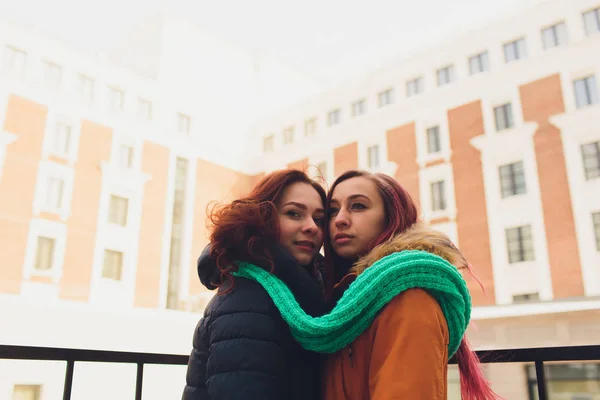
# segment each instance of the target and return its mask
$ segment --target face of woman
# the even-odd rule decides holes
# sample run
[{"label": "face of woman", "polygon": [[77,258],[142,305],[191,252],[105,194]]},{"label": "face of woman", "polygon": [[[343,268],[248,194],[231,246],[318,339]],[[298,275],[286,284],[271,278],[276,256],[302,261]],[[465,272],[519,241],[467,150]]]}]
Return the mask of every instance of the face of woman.
[{"label": "face of woman", "polygon": [[308,183],[298,182],[286,187],[277,205],[280,230],[280,244],[303,266],[308,265],[318,253],[323,243],[323,225],[325,218],[324,205],[317,191]]},{"label": "face of woman", "polygon": [[374,241],[383,233],[386,226],[386,221],[384,203],[375,183],[366,177],[354,177],[339,183],[334,189],[329,207],[329,239],[336,254],[342,258],[354,260],[369,252]]}]

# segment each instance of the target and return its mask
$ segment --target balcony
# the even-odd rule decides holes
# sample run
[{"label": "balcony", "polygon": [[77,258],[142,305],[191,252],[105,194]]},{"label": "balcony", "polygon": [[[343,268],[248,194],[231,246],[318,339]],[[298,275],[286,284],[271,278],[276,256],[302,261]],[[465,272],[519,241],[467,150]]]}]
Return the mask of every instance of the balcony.
[{"label": "balcony", "polygon": [[[123,363],[136,365],[135,400],[142,400],[144,365],[186,365],[188,361],[188,355],[159,354],[59,348],[24,346],[0,345],[0,359],[13,360],[66,361],[66,372],[64,380],[63,400],[71,400],[75,364],[84,362],[101,363]],[[528,383],[535,393],[530,393],[531,397],[540,400],[550,399],[546,377],[545,363],[556,362],[579,362],[600,361],[600,345],[586,346],[532,348],[482,351],[477,351],[481,361],[486,364],[509,363],[533,363],[535,370],[535,380],[530,379]],[[455,364],[455,360],[451,360],[450,364]]]}]

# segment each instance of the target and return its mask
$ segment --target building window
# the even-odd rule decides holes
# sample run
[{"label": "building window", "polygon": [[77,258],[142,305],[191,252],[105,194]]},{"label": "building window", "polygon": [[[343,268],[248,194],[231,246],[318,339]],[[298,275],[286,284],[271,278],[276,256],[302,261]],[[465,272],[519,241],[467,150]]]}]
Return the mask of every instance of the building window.
[{"label": "building window", "polygon": [[352,107],[352,116],[355,117],[362,115],[366,113],[366,102],[364,99],[360,99],[352,104],[351,109]]},{"label": "building window", "polygon": [[328,114],[328,125],[331,126],[338,124],[341,122],[341,112],[340,108],[332,111],[331,110]]},{"label": "building window", "polygon": [[586,180],[594,179],[600,177],[600,141],[596,141],[598,142],[594,142],[581,145],[582,157],[584,169]]},{"label": "building window", "polygon": [[62,123],[57,123],[55,128],[54,135],[52,142],[52,147],[51,151],[55,154],[61,156],[68,156],[70,152],[71,140],[72,133],[71,128],[69,125]]},{"label": "building window", "polygon": [[426,131],[427,139],[427,150],[429,154],[437,153],[441,151],[441,145],[440,130],[439,126],[429,127]]},{"label": "building window", "polygon": [[4,50],[3,65],[5,72],[15,75],[20,76],[24,75],[27,57],[27,53],[11,46],[5,46]]},{"label": "building window", "polygon": [[36,256],[34,269],[41,271],[48,271],[52,269],[54,263],[54,259],[55,239],[41,236],[38,236],[36,246]]},{"label": "building window", "polygon": [[122,280],[123,257],[123,253],[118,251],[110,250],[106,249],[104,253],[104,258],[102,272],[102,278],[110,279],[118,281]]},{"label": "building window", "polygon": [[600,7],[586,12],[582,14],[584,22],[585,31],[588,36],[596,33],[600,32]]},{"label": "building window", "polygon": [[576,103],[576,107],[579,109],[584,107],[598,103],[598,97],[596,80],[594,75],[588,77],[574,80],[574,87]]},{"label": "building window", "polygon": [[79,75],[79,92],[81,100],[87,103],[93,102],[94,98],[94,93],[95,79],[91,78],[84,75]]},{"label": "building window", "polygon": [[312,135],[316,133],[317,123],[317,119],[318,118],[314,117],[312,118],[304,121],[304,132],[305,136],[309,136]]},{"label": "building window", "polygon": [[63,195],[64,187],[64,180],[56,177],[48,177],[46,184],[46,189],[45,208],[49,211],[54,212],[62,208]]},{"label": "building window", "polygon": [[188,159],[178,157],[176,163],[174,193],[170,247],[166,307],[169,309],[178,309],[181,298],[180,294],[181,286],[182,258],[184,233],[185,209],[186,190],[188,177]]},{"label": "building window", "polygon": [[274,144],[275,136],[273,135],[269,135],[263,139],[263,152],[272,152],[274,149]]},{"label": "building window", "polygon": [[499,167],[499,171],[501,187],[501,192],[502,198],[526,193],[526,187],[523,163],[522,161],[505,165]]},{"label": "building window", "polygon": [[177,113],[177,125],[178,133],[187,134],[189,134],[191,129],[191,120],[189,116],[185,114],[181,113]]},{"label": "building window", "polygon": [[593,228],[594,230],[596,242],[596,248],[599,252],[600,250],[600,212],[594,212],[592,215]]},{"label": "building window", "polygon": [[512,128],[514,125],[514,121],[512,111],[512,107],[511,103],[506,103],[508,104],[501,105],[494,108],[495,124],[497,131],[500,131]]},{"label": "building window", "polygon": [[124,101],[124,92],[121,90],[117,88],[111,87],[109,87],[109,105],[111,110],[116,111],[120,111],[123,109]]},{"label": "building window", "polygon": [[125,145],[121,145],[119,148],[118,159],[118,163],[119,167],[123,169],[127,169],[132,168],[133,162],[133,156],[134,150],[132,146]]},{"label": "building window", "polygon": [[535,259],[534,254],[532,234],[530,226],[523,226],[507,229],[506,230],[506,236],[508,253],[509,263],[512,264],[527,261],[532,261]]},{"label": "building window", "polygon": [[447,205],[446,206],[445,187],[445,181],[440,181],[434,182],[430,184],[431,191],[431,195],[432,211],[442,211],[446,209]]},{"label": "building window", "polygon": [[527,56],[526,51],[526,46],[524,37],[519,39],[515,40],[504,45],[504,54],[506,63],[514,61],[525,58]]},{"label": "building window", "polygon": [[284,144],[290,144],[294,142],[294,130],[295,132],[294,126],[291,126],[283,130],[283,140]]},{"label": "building window", "polygon": [[109,214],[108,219],[110,223],[122,226],[126,226],[127,222],[128,208],[128,199],[126,198],[114,195],[111,195],[110,199]]},{"label": "building window", "polygon": [[44,80],[46,84],[52,87],[57,87],[60,85],[62,74],[62,68],[56,64],[51,62],[45,61],[44,64]]},{"label": "building window", "polygon": [[139,97],[138,102],[138,116],[140,120],[144,121],[151,120],[152,118],[152,103],[148,100]]},{"label": "building window", "polygon": [[14,385],[13,390],[12,400],[41,400],[41,385]]},{"label": "building window", "polygon": [[543,48],[547,49],[560,46],[567,44],[567,35],[566,26],[565,22],[561,22],[556,24],[549,27],[545,28],[541,30],[542,36]]},{"label": "building window", "polygon": [[368,167],[371,168],[377,168],[379,165],[379,145],[375,145],[373,146],[368,147],[367,152],[367,159]]},{"label": "building window", "polygon": [[537,293],[531,293],[515,295],[512,296],[513,303],[523,303],[536,302],[540,300],[539,295],[539,293],[535,292]]},{"label": "building window", "polygon": [[384,91],[383,91],[378,94],[378,103],[379,107],[382,107],[393,104],[394,100],[394,90],[392,89],[388,89]]},{"label": "building window", "polygon": [[423,77],[419,77],[414,79],[407,81],[406,86],[407,97],[409,97],[422,93],[424,90],[424,82]]},{"label": "building window", "polygon": [[473,75],[480,73],[485,72],[489,70],[489,56],[487,51],[480,53],[469,58],[469,66],[470,74]]},{"label": "building window", "polygon": [[455,78],[455,69],[453,65],[451,65],[437,70],[437,82],[438,86],[441,86],[454,82]]},{"label": "building window", "polygon": [[[589,363],[570,363],[566,364],[562,363],[553,364],[549,363],[544,363],[544,370],[545,374],[547,391],[550,399],[581,400],[593,400],[598,398],[600,394],[600,363]],[[533,400],[537,400],[538,396],[536,372],[534,365],[526,365],[526,371],[529,395],[529,399]]]}]

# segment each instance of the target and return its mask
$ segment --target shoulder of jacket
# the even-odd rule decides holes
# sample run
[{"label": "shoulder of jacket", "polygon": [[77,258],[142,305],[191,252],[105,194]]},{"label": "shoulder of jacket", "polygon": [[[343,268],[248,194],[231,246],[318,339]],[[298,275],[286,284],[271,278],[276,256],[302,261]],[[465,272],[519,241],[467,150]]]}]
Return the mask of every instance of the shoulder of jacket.
[{"label": "shoulder of jacket", "polygon": [[235,277],[235,287],[231,291],[221,294],[217,292],[211,301],[207,306],[205,313],[205,317],[213,320],[223,314],[232,314],[240,312],[245,312],[254,311],[264,313],[266,312],[273,313],[277,312],[276,308],[267,292],[262,287],[259,283],[243,278]]}]

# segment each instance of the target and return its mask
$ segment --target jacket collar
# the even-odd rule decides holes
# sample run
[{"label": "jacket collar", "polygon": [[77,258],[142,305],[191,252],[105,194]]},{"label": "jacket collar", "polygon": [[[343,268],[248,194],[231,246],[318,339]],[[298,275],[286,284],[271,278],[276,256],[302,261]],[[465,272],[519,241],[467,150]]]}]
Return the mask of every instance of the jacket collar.
[{"label": "jacket collar", "polygon": [[[304,267],[297,262],[295,258],[280,245],[275,245],[270,249],[274,261],[272,274],[287,285],[304,311],[311,316],[321,316],[325,311],[325,303],[322,289],[322,285],[318,278],[320,271],[317,265],[322,263],[322,256],[318,254],[316,260],[309,267]],[[198,260],[198,274],[201,282],[208,290],[215,290],[221,281],[219,268],[216,264],[216,260],[210,255],[210,243],[203,251]],[[263,268],[268,269],[269,265],[258,265]]]},{"label": "jacket collar", "polygon": [[421,223],[416,223],[410,228],[403,232],[392,237],[388,240],[372,249],[368,254],[362,257],[352,266],[347,274],[340,280],[336,286],[347,286],[359,275],[367,268],[382,258],[389,255],[406,250],[420,250],[429,252],[437,255],[448,261],[460,270],[470,266],[466,259],[460,251],[447,236],[441,232],[432,229]]}]

